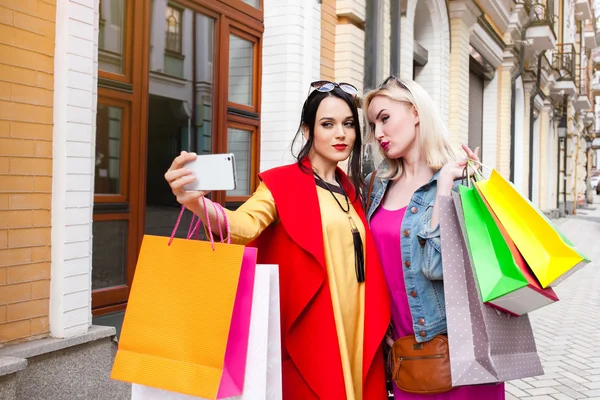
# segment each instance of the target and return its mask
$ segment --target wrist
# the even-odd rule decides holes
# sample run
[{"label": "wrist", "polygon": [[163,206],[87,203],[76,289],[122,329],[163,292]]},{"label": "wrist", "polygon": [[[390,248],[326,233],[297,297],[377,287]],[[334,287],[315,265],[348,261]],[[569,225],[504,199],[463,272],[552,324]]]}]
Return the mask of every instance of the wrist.
[{"label": "wrist", "polygon": [[449,196],[451,193],[453,186],[453,180],[446,177],[440,177],[440,179],[438,179],[437,188],[437,196]]}]

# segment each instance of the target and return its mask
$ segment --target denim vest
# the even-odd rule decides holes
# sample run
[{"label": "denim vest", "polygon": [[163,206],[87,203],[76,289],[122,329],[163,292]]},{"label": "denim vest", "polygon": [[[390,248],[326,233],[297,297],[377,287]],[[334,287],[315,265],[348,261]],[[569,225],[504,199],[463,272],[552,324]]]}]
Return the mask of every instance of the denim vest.
[{"label": "denim vest", "polygon": [[[401,227],[401,250],[404,272],[404,278],[416,341],[423,342],[430,340],[437,335],[447,331],[443,281],[440,234],[439,225],[432,229],[430,225],[433,207],[436,196],[439,171],[437,171],[429,182],[415,191],[408,205]],[[376,177],[370,199],[371,204],[366,216],[369,222],[382,201],[388,186],[389,180]],[[455,192],[460,182],[456,181],[454,187]],[[370,174],[365,181],[370,182]]]}]

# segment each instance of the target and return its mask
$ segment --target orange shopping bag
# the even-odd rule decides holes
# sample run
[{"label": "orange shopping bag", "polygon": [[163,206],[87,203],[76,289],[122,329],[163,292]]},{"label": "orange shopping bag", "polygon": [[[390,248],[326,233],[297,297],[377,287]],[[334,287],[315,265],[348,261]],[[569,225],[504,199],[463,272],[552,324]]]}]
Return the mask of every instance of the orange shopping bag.
[{"label": "orange shopping bag", "polygon": [[[224,243],[210,242],[173,238],[182,214],[180,215],[171,238],[146,235],[143,239],[111,378],[161,389],[173,392],[213,399],[234,396],[242,393],[246,358],[257,249]],[[188,239],[194,234],[188,231]]]}]

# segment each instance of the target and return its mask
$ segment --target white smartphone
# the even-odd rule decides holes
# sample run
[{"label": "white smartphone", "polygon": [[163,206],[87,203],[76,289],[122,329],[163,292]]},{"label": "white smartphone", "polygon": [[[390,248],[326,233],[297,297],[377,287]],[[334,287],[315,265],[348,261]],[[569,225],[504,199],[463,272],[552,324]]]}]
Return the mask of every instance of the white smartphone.
[{"label": "white smartphone", "polygon": [[228,154],[220,154],[198,155],[196,159],[184,165],[184,167],[192,170],[196,180],[192,183],[183,187],[187,191],[211,191],[234,190],[236,187],[236,182],[235,161],[234,154],[230,153]]}]

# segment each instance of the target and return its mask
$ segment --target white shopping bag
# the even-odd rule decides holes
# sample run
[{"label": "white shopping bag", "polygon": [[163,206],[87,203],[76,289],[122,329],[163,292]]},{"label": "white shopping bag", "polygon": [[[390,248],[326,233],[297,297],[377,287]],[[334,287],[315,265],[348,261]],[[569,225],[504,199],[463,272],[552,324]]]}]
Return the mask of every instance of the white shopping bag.
[{"label": "white shopping bag", "polygon": [[[278,265],[257,264],[256,268],[248,347],[248,352],[245,373],[243,395],[231,397],[232,400],[280,400],[282,396],[281,345],[280,329],[279,286]],[[131,400],[202,400],[198,397],[172,392],[137,384],[132,384]]]}]

